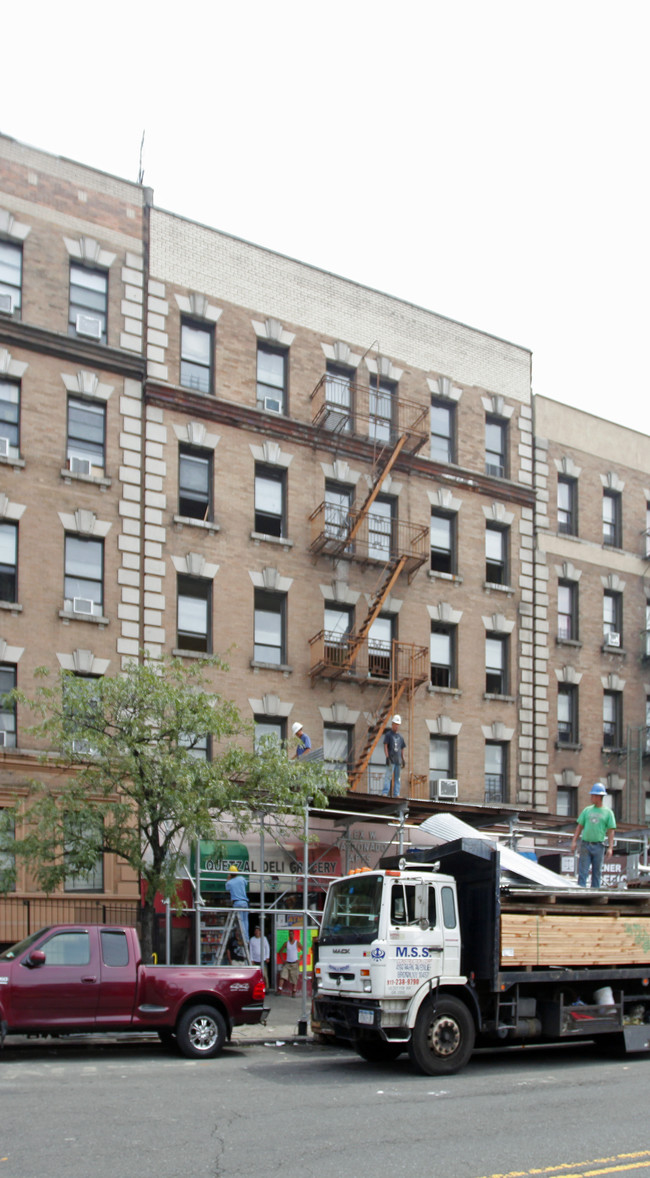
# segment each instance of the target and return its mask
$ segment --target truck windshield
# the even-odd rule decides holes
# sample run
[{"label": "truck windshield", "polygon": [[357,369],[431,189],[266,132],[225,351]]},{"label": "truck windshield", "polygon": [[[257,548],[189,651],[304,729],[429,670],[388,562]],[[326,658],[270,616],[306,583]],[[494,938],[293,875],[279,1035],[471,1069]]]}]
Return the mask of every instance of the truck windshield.
[{"label": "truck windshield", "polygon": [[0,959],[9,960],[14,959],[30,946],[45,933],[48,931],[48,927],[40,929],[22,941],[15,944],[0,953]]},{"label": "truck windshield", "polygon": [[319,941],[321,946],[343,943],[363,944],[369,943],[377,937],[383,879],[381,875],[367,874],[358,874],[335,883],[329,889]]}]

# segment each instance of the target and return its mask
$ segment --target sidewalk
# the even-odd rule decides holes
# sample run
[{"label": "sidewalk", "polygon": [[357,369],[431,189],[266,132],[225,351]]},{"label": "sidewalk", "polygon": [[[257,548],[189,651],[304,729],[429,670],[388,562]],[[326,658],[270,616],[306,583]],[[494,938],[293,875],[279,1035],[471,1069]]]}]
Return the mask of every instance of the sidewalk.
[{"label": "sidewalk", "polygon": [[[300,990],[294,999],[285,994],[279,995],[274,992],[267,993],[265,1003],[270,1009],[266,1025],[254,1025],[238,1026],[233,1029],[232,1043],[261,1043],[270,1042],[275,1044],[277,1040],[290,1041],[304,1037],[299,1035],[299,1024],[303,1019],[303,1001],[302,994]],[[311,1009],[311,996],[307,994],[306,1020],[307,1039],[311,1037],[310,1023]]]}]

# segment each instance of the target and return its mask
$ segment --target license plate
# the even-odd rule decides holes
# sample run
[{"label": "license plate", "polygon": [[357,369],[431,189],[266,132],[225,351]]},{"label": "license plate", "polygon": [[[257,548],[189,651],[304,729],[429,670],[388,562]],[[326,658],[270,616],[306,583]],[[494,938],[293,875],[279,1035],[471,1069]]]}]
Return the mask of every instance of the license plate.
[{"label": "license plate", "polygon": [[374,1025],[374,1012],[371,1010],[360,1010],[358,1016],[358,1020],[359,1024],[368,1025]]}]

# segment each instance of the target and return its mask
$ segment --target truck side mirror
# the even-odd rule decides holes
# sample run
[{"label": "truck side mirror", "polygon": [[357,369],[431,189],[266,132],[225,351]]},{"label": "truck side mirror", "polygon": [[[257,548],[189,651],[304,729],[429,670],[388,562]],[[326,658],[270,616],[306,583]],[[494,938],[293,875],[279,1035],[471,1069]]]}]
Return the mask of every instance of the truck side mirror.
[{"label": "truck side mirror", "polygon": [[45,964],[46,960],[46,956],[45,951],[38,949],[32,951],[24,963],[33,968],[39,967]]}]

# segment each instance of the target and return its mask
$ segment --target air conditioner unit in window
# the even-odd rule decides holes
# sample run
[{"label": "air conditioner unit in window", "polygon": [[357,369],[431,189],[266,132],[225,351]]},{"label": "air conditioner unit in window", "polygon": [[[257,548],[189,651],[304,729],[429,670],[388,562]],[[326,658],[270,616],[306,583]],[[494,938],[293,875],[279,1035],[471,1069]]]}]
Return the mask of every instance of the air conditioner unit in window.
[{"label": "air conditioner unit in window", "polygon": [[90,599],[75,597],[73,600],[73,612],[76,613],[88,615],[92,615],[94,611],[94,602]]},{"label": "air conditioner unit in window", "polygon": [[8,438],[4,437],[0,437],[0,457],[8,457],[10,443]]},{"label": "air conditioner unit in window", "polygon": [[86,475],[91,475],[92,471],[92,465],[89,459],[81,457],[75,455],[71,455],[68,460],[68,466],[70,471],[74,473]]},{"label": "air conditioner unit in window", "polygon": [[101,339],[103,326],[102,320],[98,317],[86,314],[80,313],[76,317],[76,331],[78,335],[82,335],[90,337],[94,339]]},{"label": "air conditioner unit in window", "polygon": [[0,730],[0,747],[2,747],[6,746],[6,738],[7,734],[4,730]]},{"label": "air conditioner unit in window", "polygon": [[9,293],[4,293],[0,293],[0,312],[11,314],[13,311],[13,296]]},{"label": "air conditioner unit in window", "polygon": [[280,399],[271,397],[264,397],[264,407],[266,411],[280,414],[282,411],[282,404]]},{"label": "air conditioner unit in window", "polygon": [[435,779],[430,782],[430,791],[432,800],[445,800],[456,799],[458,796],[458,779]]},{"label": "air conditioner unit in window", "polygon": [[605,637],[605,645],[607,646],[619,648],[621,644],[621,637],[619,633],[615,632],[609,632]]}]

